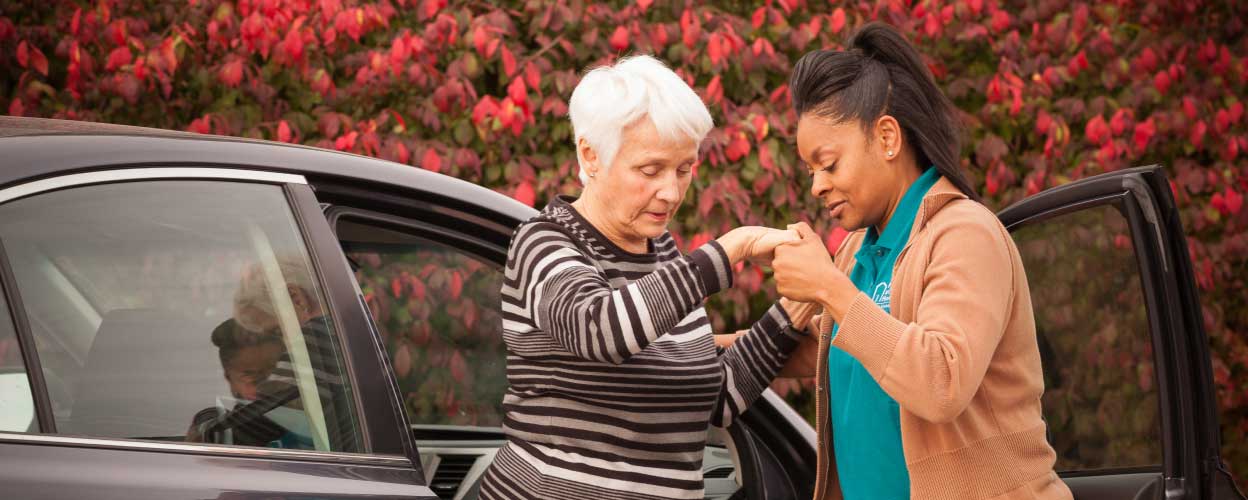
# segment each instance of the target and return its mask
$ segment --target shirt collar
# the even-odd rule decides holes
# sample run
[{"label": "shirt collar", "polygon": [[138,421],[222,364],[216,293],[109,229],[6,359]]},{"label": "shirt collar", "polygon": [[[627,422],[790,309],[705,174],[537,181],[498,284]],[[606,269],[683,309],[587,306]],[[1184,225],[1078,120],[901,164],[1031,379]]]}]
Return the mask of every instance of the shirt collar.
[{"label": "shirt collar", "polygon": [[929,167],[911,184],[891,216],[885,230],[881,233],[877,233],[874,226],[868,227],[865,243],[870,243],[894,250],[905,244],[917,213],[924,197],[930,189],[941,177],[937,168]]}]

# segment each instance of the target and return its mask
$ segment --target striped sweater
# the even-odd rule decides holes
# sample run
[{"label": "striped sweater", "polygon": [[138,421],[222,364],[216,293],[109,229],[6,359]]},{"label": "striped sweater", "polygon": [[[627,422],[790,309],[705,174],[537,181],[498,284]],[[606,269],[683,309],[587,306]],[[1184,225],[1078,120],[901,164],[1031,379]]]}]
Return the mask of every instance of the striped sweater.
[{"label": "striped sweater", "polygon": [[510,248],[501,295],[509,387],[503,400],[506,443],[486,474],[481,490],[484,499],[703,499],[702,460],[709,425],[726,426],[763,392],[804,334],[790,327],[789,317],[777,303],[728,349],[716,348],[703,302],[708,296],[732,285],[732,268],[725,252],[714,240],[682,257],[669,233],[651,240],[648,254],[629,253],[616,246],[579,215],[566,199],[559,198],[517,229]]}]

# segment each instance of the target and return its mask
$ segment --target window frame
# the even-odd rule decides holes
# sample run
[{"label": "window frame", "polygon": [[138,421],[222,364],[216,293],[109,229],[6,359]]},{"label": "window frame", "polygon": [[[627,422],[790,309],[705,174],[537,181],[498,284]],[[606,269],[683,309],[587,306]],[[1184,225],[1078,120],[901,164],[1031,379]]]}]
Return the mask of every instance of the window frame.
[{"label": "window frame", "polygon": [[187,180],[267,184],[281,187],[283,198],[291,212],[297,232],[312,264],[313,279],[325,295],[326,309],[335,329],[346,367],[344,375],[353,399],[356,420],[359,424],[361,447],[360,452],[277,449],[201,443],[180,443],[121,438],[59,435],[56,428],[51,402],[29,319],[3,241],[0,241],[0,284],[11,312],[34,401],[39,434],[0,431],[0,442],[140,451],[170,452],[220,456],[264,458],[340,463],[409,468],[413,462],[403,453],[380,453],[371,445],[378,439],[368,431],[382,426],[369,425],[370,417],[361,401],[358,380],[351,353],[360,350],[359,346],[350,346],[345,328],[351,323],[340,318],[355,307],[342,307],[334,296],[337,284],[330,278],[332,266],[322,265],[333,260],[325,258],[317,233],[328,232],[328,227],[316,228],[316,222],[324,223],[324,218],[306,216],[309,202],[315,211],[316,201],[304,175],[239,168],[206,167],[120,166],[35,180],[0,189],[0,205],[50,192],[96,185],[154,181]]}]

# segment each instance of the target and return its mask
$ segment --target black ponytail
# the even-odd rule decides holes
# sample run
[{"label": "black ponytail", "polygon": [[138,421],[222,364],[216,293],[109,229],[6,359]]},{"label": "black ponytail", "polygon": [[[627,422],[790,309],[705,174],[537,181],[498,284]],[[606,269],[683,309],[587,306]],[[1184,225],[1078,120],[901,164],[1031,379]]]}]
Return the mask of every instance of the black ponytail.
[{"label": "black ponytail", "polygon": [[962,192],[977,202],[981,199],[960,167],[961,131],[952,103],[938,87],[916,49],[893,28],[883,23],[873,22],[861,27],[850,39],[846,51],[817,50],[806,54],[795,65],[789,83],[794,108],[799,117],[810,111],[838,122],[858,120],[870,138],[871,127],[879,117],[887,114],[896,118],[902,128],[905,139],[915,151],[920,168],[933,165]]}]

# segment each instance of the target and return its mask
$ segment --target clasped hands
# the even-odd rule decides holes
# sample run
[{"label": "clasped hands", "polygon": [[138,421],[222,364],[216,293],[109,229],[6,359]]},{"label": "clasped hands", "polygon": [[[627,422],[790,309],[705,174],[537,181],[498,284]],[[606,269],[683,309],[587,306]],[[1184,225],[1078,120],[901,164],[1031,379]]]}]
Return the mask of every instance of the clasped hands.
[{"label": "clasped hands", "polygon": [[[786,230],[757,226],[745,226],[731,230],[717,240],[724,248],[733,263],[748,260],[772,267],[779,294],[786,298],[785,308],[796,325],[805,325],[809,317],[819,308],[832,315],[833,319],[839,319],[857,292],[847,275],[833,264],[833,259],[821,239],[807,223],[790,224]],[[811,306],[799,308],[791,302],[807,303]]]}]

